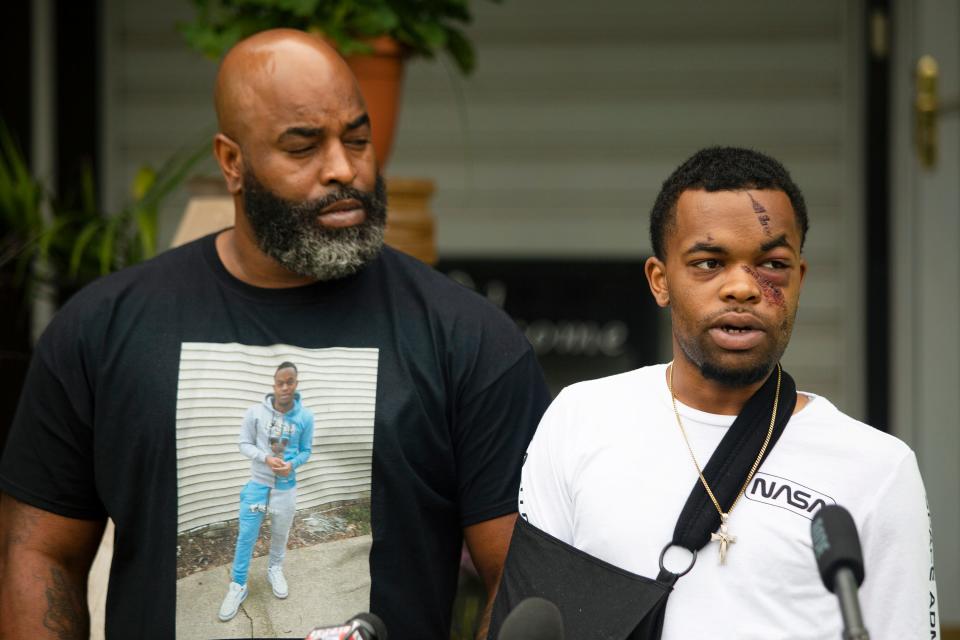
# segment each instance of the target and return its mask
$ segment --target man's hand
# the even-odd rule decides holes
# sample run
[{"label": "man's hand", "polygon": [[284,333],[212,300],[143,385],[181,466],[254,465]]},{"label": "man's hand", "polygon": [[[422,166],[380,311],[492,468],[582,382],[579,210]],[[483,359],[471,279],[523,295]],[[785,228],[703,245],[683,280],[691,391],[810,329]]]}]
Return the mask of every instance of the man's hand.
[{"label": "man's hand", "polygon": [[63,639],[87,639],[89,635],[89,615],[87,605],[87,576],[103,533],[105,521],[72,519],[53,514],[25,504],[0,492],[0,616],[0,638]]},{"label": "man's hand", "polygon": [[288,477],[292,470],[292,464],[289,462],[285,462],[280,458],[271,456],[267,456],[265,461],[274,473],[282,477]]},{"label": "man's hand", "polygon": [[506,555],[510,542],[517,514],[511,514],[472,525],[464,529],[464,538],[475,566],[487,589],[487,604],[481,618],[477,638],[481,640],[487,637],[490,616],[502,573]]}]

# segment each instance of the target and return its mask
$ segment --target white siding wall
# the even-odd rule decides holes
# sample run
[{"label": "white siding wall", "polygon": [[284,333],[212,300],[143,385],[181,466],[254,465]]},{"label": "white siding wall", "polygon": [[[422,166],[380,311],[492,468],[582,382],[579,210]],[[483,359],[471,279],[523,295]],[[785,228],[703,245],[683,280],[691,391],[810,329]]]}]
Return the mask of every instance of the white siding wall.
[{"label": "white siding wall", "polygon": [[[502,4],[475,1],[476,24],[473,30],[480,66],[473,78],[460,79],[447,62],[415,61],[409,65],[399,134],[389,169],[393,175],[434,178],[439,188],[434,202],[441,255],[639,256],[648,254],[647,214],[661,182],[683,159],[702,146],[717,144],[753,145],[783,160],[807,195],[812,227],[806,251],[810,264],[798,325],[785,363],[802,388],[825,394],[856,417],[862,413],[862,232],[859,110],[861,106],[860,2],[735,0],[719,3],[680,0],[664,4],[627,0],[510,0]],[[157,161],[214,123],[210,99],[214,66],[189,51],[172,28],[176,19],[191,15],[185,0],[158,3],[147,0],[116,0],[107,3],[107,187],[116,199],[142,161]],[[649,295],[639,273],[636,295]],[[163,225],[168,239],[175,223],[172,216]]]},{"label": "white siding wall", "polygon": [[305,349],[287,346],[255,347],[235,344],[185,343],[182,347],[177,402],[178,533],[206,525],[236,518],[240,488],[250,479],[250,461],[239,453],[238,442],[241,424],[248,407],[261,402],[273,389],[273,375],[280,362],[288,360],[297,364],[301,404],[313,412],[315,422],[311,458],[297,470],[297,509],[308,508],[341,501],[370,497],[378,356],[377,349]]}]

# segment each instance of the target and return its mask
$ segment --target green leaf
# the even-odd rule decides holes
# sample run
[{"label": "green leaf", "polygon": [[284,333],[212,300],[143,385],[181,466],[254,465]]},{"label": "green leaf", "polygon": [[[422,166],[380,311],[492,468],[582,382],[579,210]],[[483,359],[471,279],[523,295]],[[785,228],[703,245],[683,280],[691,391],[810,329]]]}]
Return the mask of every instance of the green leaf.
[{"label": "green leaf", "polygon": [[111,272],[114,261],[114,248],[117,243],[117,234],[123,220],[123,216],[119,215],[115,215],[110,218],[104,227],[100,242],[99,253],[99,269],[101,275],[105,275]]},{"label": "green leaf", "polygon": [[70,277],[75,277],[78,275],[83,255],[93,237],[102,226],[102,221],[98,220],[86,224],[77,236],[72,249],[70,257],[68,273]]},{"label": "green leaf", "polygon": [[476,64],[475,51],[473,45],[460,30],[452,28],[447,29],[447,51],[453,59],[459,68],[465,75],[469,75],[474,71]]},{"label": "green leaf", "polygon": [[[217,59],[238,41],[258,31],[278,26],[301,27],[306,23],[306,19],[272,9],[251,8],[240,6],[223,7],[220,15],[212,20],[208,14],[199,14],[193,23],[178,23],[178,29],[183,37],[192,47],[211,59]],[[248,2],[244,4],[258,4]]]},{"label": "green leaf", "polygon": [[226,45],[223,37],[218,29],[209,24],[197,23],[182,23],[178,25],[181,34],[189,45],[209,59],[218,59],[226,49]]},{"label": "green leaf", "polygon": [[51,246],[61,232],[72,220],[64,217],[54,219],[41,236],[38,242],[38,252],[41,260],[46,260],[49,256]]},{"label": "green leaf", "polygon": [[349,22],[351,32],[358,35],[369,36],[376,36],[387,34],[397,27],[399,23],[399,19],[393,9],[387,6],[383,6],[367,11],[355,11],[356,15]]},{"label": "green leaf", "polygon": [[347,36],[343,36],[335,40],[337,49],[341,56],[363,55],[373,53],[373,47],[369,44],[359,40]]},{"label": "green leaf", "polygon": [[420,42],[419,46],[426,53],[432,53],[441,49],[445,46],[446,42],[447,34],[443,26],[437,23],[423,21],[421,22],[411,23],[409,27],[413,33],[417,36]]},{"label": "green leaf", "polygon": [[450,0],[443,3],[446,16],[454,20],[466,23],[471,22],[471,15],[469,9],[469,2],[466,0]]},{"label": "green leaf", "polygon": [[140,259],[147,259],[153,257],[156,252],[156,216],[151,212],[141,209],[137,209],[134,213],[134,218],[137,230],[137,236],[140,241]]},{"label": "green leaf", "polygon": [[239,41],[261,30],[261,23],[253,18],[246,18],[237,21],[223,29],[219,32],[219,48],[218,57],[224,54]]},{"label": "green leaf", "polygon": [[206,136],[200,145],[178,151],[173,155],[157,170],[153,181],[140,198],[138,205],[146,209],[156,209],[162,200],[181,184],[191,170],[210,153],[210,143]]},{"label": "green leaf", "polygon": [[288,11],[297,16],[304,17],[312,17],[318,12],[319,0],[274,0],[273,3],[277,9]]},{"label": "green leaf", "polygon": [[[32,175],[21,151],[7,127],[0,120],[0,237],[11,240],[20,261],[31,262],[36,245],[35,240],[42,232],[45,226],[41,210],[42,202],[45,194],[42,186]],[[17,271],[24,273],[19,266]],[[4,258],[4,263],[10,261]]]}]

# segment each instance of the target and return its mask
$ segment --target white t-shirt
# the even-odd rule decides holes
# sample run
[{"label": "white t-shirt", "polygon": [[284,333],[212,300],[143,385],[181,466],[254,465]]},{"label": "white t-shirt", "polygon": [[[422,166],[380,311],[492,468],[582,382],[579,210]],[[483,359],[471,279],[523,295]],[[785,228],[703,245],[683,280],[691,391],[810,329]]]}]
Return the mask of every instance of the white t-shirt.
[{"label": "white t-shirt", "polygon": [[[842,627],[837,598],[822,585],[812,550],[810,526],[813,513],[824,504],[839,504],[850,510],[859,531],[866,576],[859,595],[866,626],[873,640],[900,640],[939,637],[931,535],[924,489],[914,454],[903,442],[846,416],[823,397],[807,394],[809,401],[791,420],[729,517],[729,533],[737,538],[721,567],[716,541],[703,548],[693,569],[678,581],[668,603],[662,640],[721,639],[839,639]],[[698,476],[675,420],[665,377],[666,365],[657,365],[594,381],[583,382],[564,389],[546,412],[530,445],[522,472],[519,511],[532,525],[596,557],[640,575],[656,578],[660,552],[671,539],[676,522]],[[705,413],[678,403],[683,423],[699,463],[704,466],[735,417]],[[680,571],[687,557],[667,563],[671,570]]]}]

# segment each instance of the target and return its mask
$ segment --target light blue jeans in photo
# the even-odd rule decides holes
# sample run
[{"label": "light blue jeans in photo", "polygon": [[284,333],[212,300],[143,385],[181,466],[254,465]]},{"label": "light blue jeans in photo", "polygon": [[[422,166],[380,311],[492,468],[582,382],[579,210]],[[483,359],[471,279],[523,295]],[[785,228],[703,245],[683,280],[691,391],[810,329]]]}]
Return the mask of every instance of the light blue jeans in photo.
[{"label": "light blue jeans in photo", "polygon": [[269,511],[271,518],[271,534],[269,560],[269,566],[281,565],[284,559],[289,533],[293,520],[296,502],[296,487],[288,489],[273,489],[267,486],[250,480],[240,491],[239,529],[232,571],[232,581],[245,586],[254,546],[259,536],[260,528],[265,514]]}]

